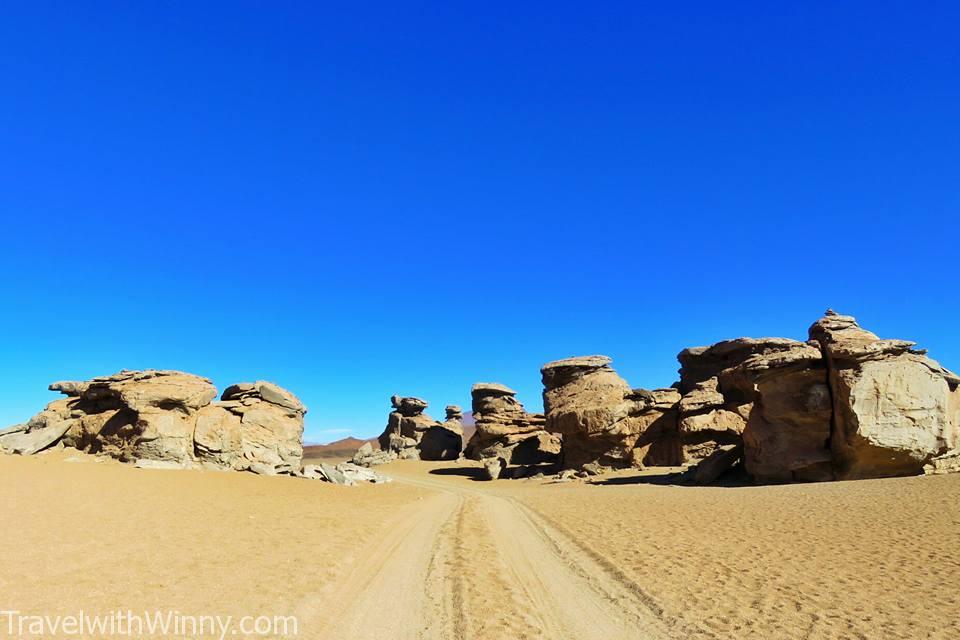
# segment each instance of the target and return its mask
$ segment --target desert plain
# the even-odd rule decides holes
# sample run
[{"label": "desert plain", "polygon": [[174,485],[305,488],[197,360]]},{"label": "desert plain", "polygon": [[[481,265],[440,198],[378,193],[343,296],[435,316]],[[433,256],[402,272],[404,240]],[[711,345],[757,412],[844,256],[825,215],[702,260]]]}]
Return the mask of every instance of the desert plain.
[{"label": "desert plain", "polygon": [[651,638],[960,638],[960,475],[945,475],[775,486],[701,487],[672,484],[666,470],[617,472],[588,480],[556,482],[553,477],[479,482],[479,462],[399,461],[380,467],[393,483],[347,487],[290,477],[193,470],[148,470],[60,449],[32,457],[0,456],[0,503],[4,549],[0,557],[0,588],[6,609],[51,612],[170,609],[193,614],[297,616],[300,638],[545,638]]}]

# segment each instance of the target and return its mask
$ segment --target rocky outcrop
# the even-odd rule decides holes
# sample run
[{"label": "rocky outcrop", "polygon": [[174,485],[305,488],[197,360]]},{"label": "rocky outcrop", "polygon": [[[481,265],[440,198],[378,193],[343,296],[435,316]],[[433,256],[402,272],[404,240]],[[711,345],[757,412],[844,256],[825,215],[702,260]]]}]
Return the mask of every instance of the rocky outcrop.
[{"label": "rocky outcrop", "polygon": [[885,340],[859,327],[854,318],[829,311],[810,328],[810,338],[818,343],[827,362],[833,409],[833,427],[830,443],[836,476],[841,479],[849,479],[918,474],[930,462],[957,447],[957,391],[960,379],[926,356],[925,351],[914,349],[915,343],[902,340]]},{"label": "rocky outcrop", "polygon": [[375,449],[371,442],[366,442],[359,447],[351,459],[351,463],[359,466],[370,467],[391,462],[397,459],[396,453],[388,450]]},{"label": "rocky outcrop", "polygon": [[563,436],[562,463],[565,468],[578,468],[591,463],[615,467],[640,466],[644,464],[675,464],[681,447],[677,431],[677,404],[681,395],[674,389],[634,390],[610,367],[611,359],[605,356],[583,356],[547,363],[541,370],[544,389],[543,395],[547,430]]},{"label": "rocky outcrop", "polygon": [[545,430],[545,417],[541,414],[527,413],[515,396],[515,391],[499,383],[477,383],[471,388],[472,409],[476,430],[463,454],[468,458],[483,461],[490,475],[507,473],[508,466],[527,465],[536,465],[556,462],[560,451],[560,441]]},{"label": "rocky outcrop", "polygon": [[459,406],[449,404],[446,408],[446,420],[441,424],[430,427],[424,434],[419,446],[421,459],[434,461],[455,460],[459,458],[464,447],[463,437],[462,412]]},{"label": "rocky outcrop", "polygon": [[390,398],[393,409],[388,416],[388,423],[384,431],[378,438],[381,450],[393,452],[401,459],[419,459],[419,454],[418,446],[427,430],[439,423],[424,413],[429,403],[419,398],[413,397],[403,397],[395,395]]},{"label": "rocky outcrop", "polygon": [[177,371],[127,371],[82,382],[56,382],[49,389],[66,394],[66,398],[52,402],[21,429],[0,434],[0,448],[13,453],[34,453],[57,442],[94,454],[105,454],[124,461],[166,467],[206,466],[219,469],[256,470],[267,474],[299,472],[302,455],[303,417],[307,410],[292,393],[268,382],[245,383],[228,387],[221,402],[212,402],[218,393],[209,379]]},{"label": "rocky outcrop", "polygon": [[683,350],[677,357],[681,365],[679,388],[683,396],[679,404],[679,429],[683,450],[681,462],[694,463],[709,456],[720,447],[740,444],[753,408],[755,395],[749,384],[740,387],[721,383],[751,360],[788,351],[803,343],[783,338],[740,338],[720,342],[707,347],[696,347]]},{"label": "rocky outcrop", "polygon": [[[820,481],[920,474],[924,471],[942,473],[951,466],[951,451],[957,447],[959,379],[914,347],[914,343],[901,340],[883,340],[859,327],[854,318],[829,311],[809,329],[810,342],[804,343],[785,339],[735,340],[681,352],[681,389],[687,390],[680,403],[680,437],[689,439],[691,418],[698,417],[710,432],[714,447],[736,444],[734,435],[741,432],[745,470],[758,482]],[[720,426],[725,428],[731,441],[722,442]],[[738,419],[724,413],[735,414],[746,422],[740,429]]]},{"label": "rocky outcrop", "polygon": [[389,414],[387,427],[378,439],[382,451],[391,452],[401,459],[442,460],[457,460],[463,447],[462,412],[457,419],[455,410],[452,415],[450,409],[459,410],[454,406],[448,407],[447,420],[442,424],[423,412],[428,406],[427,401],[414,397],[392,396],[391,401],[394,410]]},{"label": "rocky outcrop", "polygon": [[633,390],[613,370],[606,356],[586,356],[549,363],[542,368],[547,429],[563,436],[563,467],[576,469],[590,463],[612,466],[675,465],[702,465],[690,475],[699,482],[711,481],[741,460],[750,477],[759,482],[817,481],[946,472],[960,468],[960,379],[905,340],[883,340],[859,327],[853,318],[830,312],[810,328],[808,343],[782,338],[740,338],[680,352],[680,380],[673,388],[653,391]]}]

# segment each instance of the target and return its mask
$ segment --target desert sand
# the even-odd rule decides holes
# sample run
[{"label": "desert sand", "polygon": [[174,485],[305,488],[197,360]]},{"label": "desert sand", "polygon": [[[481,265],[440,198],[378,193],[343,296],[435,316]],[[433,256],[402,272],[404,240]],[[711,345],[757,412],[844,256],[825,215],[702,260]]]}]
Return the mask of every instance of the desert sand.
[{"label": "desert sand", "polygon": [[296,615],[305,638],[793,638],[954,638],[960,636],[960,475],[762,487],[692,487],[663,484],[663,476],[633,471],[607,475],[593,484],[536,480],[477,482],[476,468],[460,463],[397,462],[380,469],[397,480],[387,485],[344,487],[294,478],[218,472],[141,470],[81,455],[53,452],[30,458],[0,456],[0,506],[3,510],[0,586],[8,608],[45,613],[170,608],[186,613]]}]

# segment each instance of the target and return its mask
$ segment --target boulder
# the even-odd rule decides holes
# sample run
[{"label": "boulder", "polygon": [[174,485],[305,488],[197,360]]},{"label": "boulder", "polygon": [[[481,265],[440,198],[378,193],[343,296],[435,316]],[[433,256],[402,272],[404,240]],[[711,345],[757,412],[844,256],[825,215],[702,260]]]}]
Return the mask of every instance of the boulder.
[{"label": "boulder", "polygon": [[445,410],[446,418],[442,424],[432,426],[424,433],[419,445],[420,459],[437,461],[450,460],[455,460],[459,458],[464,447],[463,436],[462,411],[458,405],[448,405]]},{"label": "boulder", "polygon": [[495,480],[501,478],[504,474],[507,468],[507,463],[503,458],[497,457],[490,457],[483,460],[484,468],[484,478],[490,480]]},{"label": "boulder", "polygon": [[712,453],[697,464],[692,470],[693,481],[698,484],[711,484],[717,481],[723,473],[731,469],[741,460],[743,453],[743,445],[724,445],[719,447]]},{"label": "boulder", "polygon": [[840,315],[829,310],[825,316],[812,325],[809,332],[810,338],[818,344],[827,362],[833,411],[833,429],[830,442],[836,475],[839,479],[851,479],[919,474],[934,459],[957,447],[956,392],[960,379],[926,356],[924,351],[914,349],[915,343],[902,340],[885,340],[861,328],[853,317]]},{"label": "boulder", "polygon": [[442,424],[432,426],[424,433],[419,445],[420,459],[431,461],[455,460],[459,458],[463,447],[463,431],[459,423],[447,421]]},{"label": "boulder", "polygon": [[727,384],[753,396],[752,408],[743,434],[746,470],[757,482],[823,481],[832,479],[834,475],[829,443],[831,430],[832,406],[825,362],[819,350],[809,345],[797,343],[788,351],[765,355],[759,354],[724,375]]},{"label": "boulder", "polygon": [[[198,448],[198,454],[204,459],[210,459],[216,462],[226,459],[233,468],[238,470],[249,469],[254,465],[272,467],[275,473],[291,473],[300,469],[303,453],[302,441],[304,416],[307,410],[292,393],[269,382],[259,381],[232,385],[225,390],[219,403],[214,403],[213,408],[224,410],[239,418],[239,448],[225,452],[211,451],[208,458],[206,445]],[[218,424],[218,439],[231,443],[237,440],[229,431],[237,426],[235,421],[223,419]]]},{"label": "boulder", "polygon": [[35,428],[30,428],[26,425],[17,425],[3,431],[0,435],[0,451],[8,453],[24,455],[33,455],[57,443],[71,426],[71,422],[67,420],[47,422]]},{"label": "boulder", "polygon": [[477,383],[471,388],[472,409],[476,430],[463,454],[468,458],[487,462],[493,459],[501,459],[504,465],[533,465],[556,462],[559,455],[560,441],[545,430],[545,420],[542,414],[527,413],[515,396],[515,391],[499,383]]},{"label": "boulder", "polygon": [[632,388],[610,367],[611,359],[605,356],[585,356],[565,359],[545,364],[541,370],[544,387],[543,395],[547,430],[562,436],[562,466],[579,469],[590,462],[612,467],[642,466],[646,460],[670,463],[677,450],[676,406],[681,396],[674,389],[650,391]]},{"label": "boulder", "polygon": [[387,450],[374,449],[372,442],[366,442],[360,446],[354,455],[351,460],[352,463],[360,466],[369,467],[387,463],[396,460],[397,456],[395,452]]}]

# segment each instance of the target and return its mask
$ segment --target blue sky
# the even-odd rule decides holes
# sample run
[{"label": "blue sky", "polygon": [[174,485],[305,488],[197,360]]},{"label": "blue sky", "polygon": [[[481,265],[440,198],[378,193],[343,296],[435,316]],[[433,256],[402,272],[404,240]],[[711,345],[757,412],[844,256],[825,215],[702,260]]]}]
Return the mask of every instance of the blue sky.
[{"label": "blue sky", "polygon": [[946,366],[960,370],[958,239],[960,235],[960,53],[955,32],[960,10],[950,2],[740,3],[516,3],[12,2],[4,5],[0,22],[0,275],[0,425],[23,421],[56,396],[45,389],[52,380],[86,378],[126,368],[177,368],[210,376],[220,388],[241,380],[269,379],[291,389],[308,404],[307,440],[380,433],[394,393],[424,396],[438,416],[447,402],[469,406],[469,385],[490,379],[512,385],[529,408],[540,407],[539,367],[547,360],[603,352],[634,386],[669,386],[681,348],[742,335],[800,337],[827,306],[852,314],[882,336],[916,339]]}]

